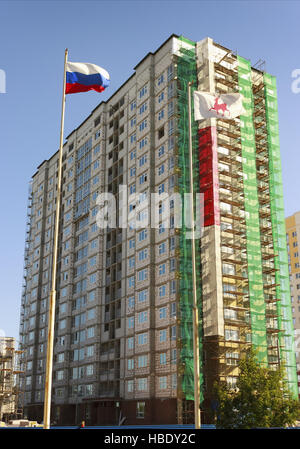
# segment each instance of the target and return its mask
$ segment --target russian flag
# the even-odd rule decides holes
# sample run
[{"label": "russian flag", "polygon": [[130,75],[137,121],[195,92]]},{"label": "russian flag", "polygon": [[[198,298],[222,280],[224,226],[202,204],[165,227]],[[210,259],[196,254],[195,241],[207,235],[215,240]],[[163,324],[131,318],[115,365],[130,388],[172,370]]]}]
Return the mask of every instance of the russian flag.
[{"label": "russian flag", "polygon": [[107,86],[108,88],[110,81],[110,77],[107,71],[100,67],[94,64],[86,63],[80,63],[66,62],[66,94],[76,93],[81,92],[85,92],[90,90],[94,90],[98,92],[103,92]]}]

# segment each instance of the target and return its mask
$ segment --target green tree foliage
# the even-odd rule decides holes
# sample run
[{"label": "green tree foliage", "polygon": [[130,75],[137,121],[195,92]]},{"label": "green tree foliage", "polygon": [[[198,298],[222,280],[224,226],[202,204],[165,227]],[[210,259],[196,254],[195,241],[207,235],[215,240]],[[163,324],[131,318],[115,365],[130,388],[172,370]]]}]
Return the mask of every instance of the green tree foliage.
[{"label": "green tree foliage", "polygon": [[300,405],[298,400],[293,399],[283,379],[283,369],[282,367],[277,370],[273,370],[259,365],[254,353],[251,349],[239,363],[240,373],[235,390],[230,389],[226,384],[215,384],[215,391],[218,404],[216,415],[216,422],[217,428],[246,429],[264,427],[284,427],[294,425],[295,421],[300,419]]}]

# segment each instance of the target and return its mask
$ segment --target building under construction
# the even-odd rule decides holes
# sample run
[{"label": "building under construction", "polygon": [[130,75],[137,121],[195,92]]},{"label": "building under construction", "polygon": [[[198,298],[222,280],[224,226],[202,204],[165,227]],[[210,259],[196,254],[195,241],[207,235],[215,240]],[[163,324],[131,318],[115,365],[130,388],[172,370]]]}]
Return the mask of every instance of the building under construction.
[{"label": "building under construction", "polygon": [[22,411],[20,408],[20,403],[22,403],[22,397],[21,399],[18,383],[18,375],[21,373],[19,365],[19,358],[21,351],[15,350],[15,339],[11,337],[0,337],[0,421],[7,421],[11,419],[22,417]]},{"label": "building under construction", "polygon": [[[137,212],[139,220],[151,215],[150,192],[172,195],[190,193],[188,131],[188,83],[193,82],[192,89],[219,94],[239,92],[244,96],[244,115],[230,120],[224,118],[193,121],[192,130],[194,192],[202,193],[203,233],[196,241],[197,289],[199,316],[201,409],[203,422],[211,422],[214,414],[213,385],[215,381],[226,382],[234,387],[238,374],[237,364],[249,346],[256,348],[260,364],[276,368],[284,361],[286,382],[294,396],[298,394],[285,229],[278,128],[276,79],[259,67],[253,67],[248,60],[208,38],[196,43],[173,34],[155,53],[149,53],[135,68],[134,74],[107,100],[99,104],[79,127],[68,136],[64,146],[62,204],[60,228],[52,406],[52,420],[62,424],[75,424],[84,419],[87,424],[160,424],[193,422],[194,376],[192,301],[192,255],[187,225],[177,226],[172,197],[168,205],[170,212],[168,223],[161,221],[157,228],[134,225],[99,228],[97,218],[100,208],[97,198],[107,192],[115,196],[119,220],[120,185],[127,185],[128,213]],[[24,406],[29,419],[42,420],[48,316],[58,157],[56,153],[40,165],[31,182],[25,262],[26,275],[22,299],[20,338],[24,352]],[[164,205],[162,200],[158,205],[158,216],[163,215]]]}]

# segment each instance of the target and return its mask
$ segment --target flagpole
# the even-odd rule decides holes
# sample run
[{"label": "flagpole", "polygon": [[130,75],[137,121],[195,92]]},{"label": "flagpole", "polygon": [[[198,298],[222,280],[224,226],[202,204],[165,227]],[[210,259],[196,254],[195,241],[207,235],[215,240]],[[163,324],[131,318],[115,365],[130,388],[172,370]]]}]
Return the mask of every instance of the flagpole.
[{"label": "flagpole", "polygon": [[58,177],[56,204],[56,210],[54,234],[53,249],[52,272],[52,276],[50,298],[49,308],[48,329],[47,349],[46,370],[45,385],[44,408],[44,429],[50,429],[51,407],[52,375],[53,369],[53,354],[54,338],[55,316],[56,290],[56,273],[58,254],[58,242],[59,230],[60,212],[61,196],[62,174],[62,161],[63,151],[64,129],[66,86],[66,67],[68,55],[68,48],[65,51],[64,67],[63,88],[62,103],[61,118],[60,141],[59,154]]},{"label": "flagpole", "polygon": [[196,269],[195,246],[195,237],[194,202],[193,175],[193,162],[192,139],[192,131],[191,90],[192,82],[188,82],[188,111],[189,133],[189,159],[190,181],[190,195],[191,199],[190,204],[191,224],[192,236],[191,240],[192,252],[192,274],[193,296],[193,339],[194,361],[194,412],[195,428],[199,430],[201,426],[200,407],[200,376],[199,353],[198,317],[197,293],[196,278]]}]

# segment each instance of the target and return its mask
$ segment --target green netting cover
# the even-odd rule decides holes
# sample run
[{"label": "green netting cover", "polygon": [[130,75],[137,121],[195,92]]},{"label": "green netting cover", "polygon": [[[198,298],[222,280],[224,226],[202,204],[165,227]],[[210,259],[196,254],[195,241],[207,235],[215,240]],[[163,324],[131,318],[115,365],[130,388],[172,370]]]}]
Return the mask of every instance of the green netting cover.
[{"label": "green netting cover", "polygon": [[[193,343],[193,306],[192,257],[191,240],[186,239],[186,231],[190,231],[190,229],[185,229],[184,218],[182,220],[183,224],[180,235],[180,292],[179,311],[181,344],[180,357],[180,366],[181,386],[183,397],[187,400],[194,400],[194,366]],[[190,193],[189,155],[188,120],[188,98],[187,90],[189,81],[194,81],[194,89],[196,88],[197,80],[195,49],[189,50],[185,48],[181,48],[178,59],[177,72],[179,88],[178,89],[178,111],[179,115],[178,132],[178,162],[180,170],[179,187],[183,202],[184,204],[184,193]],[[200,245],[200,241],[195,239],[196,251],[197,291],[199,322],[199,347],[200,369],[200,400],[203,401],[203,382],[202,359],[203,353],[202,340],[202,331],[201,282]],[[196,121],[192,120],[193,152],[193,167],[194,193],[199,192],[199,171],[197,135],[198,126]]]},{"label": "green netting cover", "polygon": [[276,285],[276,297],[281,300],[277,302],[278,322],[279,327],[282,331],[279,334],[280,356],[285,365],[286,377],[289,387],[295,398],[298,398],[298,390],[294,341],[294,334],[291,305],[289,277],[284,208],[281,168],[278,119],[276,78],[268,74],[264,74],[264,85],[266,109],[267,134],[269,155],[270,191],[272,231],[275,256],[275,267],[277,270],[275,274]]},{"label": "green netting cover", "polygon": [[245,109],[246,113],[240,117],[241,123],[241,138],[242,156],[243,178],[245,203],[247,261],[248,265],[249,294],[250,306],[252,343],[257,352],[258,360],[263,364],[268,364],[267,347],[266,320],[265,315],[265,304],[263,282],[262,261],[260,237],[259,203],[258,196],[256,170],[256,157],[255,134],[253,119],[253,111],[254,107],[253,102],[251,74],[251,66],[250,62],[238,56],[238,80],[240,93],[244,95],[244,100],[243,105]]}]

